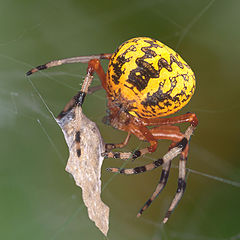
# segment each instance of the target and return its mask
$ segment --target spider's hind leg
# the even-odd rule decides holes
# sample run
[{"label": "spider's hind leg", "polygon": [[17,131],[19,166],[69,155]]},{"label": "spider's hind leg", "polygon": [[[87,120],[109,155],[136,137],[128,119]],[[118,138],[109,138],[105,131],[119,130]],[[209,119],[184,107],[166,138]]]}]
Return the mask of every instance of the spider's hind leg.
[{"label": "spider's hind leg", "polygon": [[164,225],[167,222],[171,214],[181,199],[183,195],[186,188],[186,165],[188,152],[189,146],[187,143],[187,145],[183,152],[181,153],[179,163],[179,170],[178,185],[176,193],[164,218],[163,221]]},{"label": "spider's hind leg", "polygon": [[[137,217],[140,217],[142,214],[151,204],[158,196],[164,188],[166,186],[168,179],[170,171],[171,165],[171,161],[170,161],[164,164],[163,163],[161,175],[158,183],[155,190],[152,195],[146,202],[144,205],[139,211],[137,215]],[[169,146],[169,150],[174,147],[175,147],[177,143],[175,142],[171,142],[173,143]]]},{"label": "spider's hind leg", "polygon": [[171,161],[169,162],[164,164],[162,170],[161,176],[158,184],[154,192],[150,198],[148,199],[144,205],[140,210],[137,215],[137,217],[140,217],[142,214],[151,204],[157,197],[161,192],[164,188],[167,182],[170,170],[171,165]]},{"label": "spider's hind leg", "polygon": [[185,132],[184,137],[178,142],[177,142],[176,146],[170,149],[163,157],[156,160],[151,163],[147,164],[146,165],[133,168],[125,169],[124,167],[123,169],[117,168],[107,168],[108,171],[115,172],[119,172],[119,173],[128,175],[135,174],[144,173],[142,172],[150,171],[161,166],[166,163],[173,160],[175,157],[182,153],[188,145],[188,143],[193,132],[195,128],[194,126],[190,125]]}]

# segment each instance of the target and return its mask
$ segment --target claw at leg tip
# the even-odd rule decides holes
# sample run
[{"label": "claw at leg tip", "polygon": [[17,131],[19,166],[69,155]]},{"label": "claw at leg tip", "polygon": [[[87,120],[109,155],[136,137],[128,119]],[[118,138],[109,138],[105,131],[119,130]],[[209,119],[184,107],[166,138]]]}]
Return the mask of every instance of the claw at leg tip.
[{"label": "claw at leg tip", "polygon": [[168,220],[168,218],[164,218],[163,220],[163,224],[166,224]]},{"label": "claw at leg tip", "polygon": [[26,76],[28,76],[32,74],[31,70],[30,72],[29,70],[26,74]]},{"label": "claw at leg tip", "polygon": [[138,213],[137,216],[137,218],[141,217],[141,213]]}]

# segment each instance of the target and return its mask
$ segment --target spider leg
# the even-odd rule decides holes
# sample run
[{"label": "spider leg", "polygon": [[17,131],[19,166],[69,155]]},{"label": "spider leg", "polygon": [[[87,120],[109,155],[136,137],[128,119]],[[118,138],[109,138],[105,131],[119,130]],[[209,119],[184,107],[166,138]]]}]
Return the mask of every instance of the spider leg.
[{"label": "spider leg", "polygon": [[152,162],[152,163],[137,167],[128,169],[122,168],[123,169],[117,168],[107,168],[107,171],[129,175],[132,174],[137,174],[152,170],[159,167],[175,158],[178,154],[179,155],[186,146],[188,141],[187,140],[186,138],[183,138],[176,146],[170,150],[161,158],[157,160]]},{"label": "spider leg", "polygon": [[82,106],[83,103],[86,95],[88,92],[89,87],[91,84],[93,79],[93,75],[95,71],[96,72],[101,80],[102,86],[104,89],[106,86],[106,75],[100,63],[99,59],[91,59],[88,63],[87,74],[82,85],[82,87],[80,91],[71,99],[60,113],[57,118],[60,119],[68,113],[73,107],[77,105]]},{"label": "spider leg", "polygon": [[108,151],[116,148],[122,148],[126,146],[130,138],[131,134],[129,131],[128,134],[125,140],[124,141],[124,142],[116,144],[110,143],[105,144],[105,148],[107,152]]},{"label": "spider leg", "polygon": [[164,125],[170,125],[179,123],[183,123],[187,122],[194,126],[195,128],[198,124],[198,120],[196,116],[196,114],[192,113],[187,113],[182,115],[168,118],[164,118],[146,119],[141,119],[141,123],[145,126],[149,126]]},{"label": "spider leg", "polygon": [[[171,164],[171,161],[170,161],[167,163],[163,164],[161,176],[156,188],[154,192],[150,198],[148,199],[144,205],[139,211],[137,215],[137,217],[140,217],[142,214],[151,204],[158,196],[164,188],[167,183],[168,178],[169,176]],[[175,146],[178,143],[174,142],[170,145],[169,150]]]},{"label": "spider leg", "polygon": [[[109,158],[119,158],[125,160],[131,158],[134,160],[139,157],[147,153],[155,151],[157,146],[156,141],[158,139],[167,139],[171,140],[175,142],[179,141],[183,138],[183,134],[179,132],[181,131],[180,130],[178,126],[164,125],[166,126],[159,126],[146,131],[143,135],[146,137],[148,133],[148,140],[150,142],[151,146],[147,148],[144,148],[140,150],[137,150],[133,152],[104,152],[102,155]],[[104,149],[110,150],[116,148],[121,148],[127,145],[129,138],[127,137],[123,144],[107,144],[106,148]],[[138,134],[138,137],[142,140],[147,140],[147,139],[141,138]],[[151,139],[155,139],[153,141],[149,140]],[[131,132],[128,133],[131,134]]]},{"label": "spider leg", "polygon": [[[175,142],[179,142],[184,136],[180,131],[180,128],[177,126],[171,126],[166,125],[164,126],[160,126],[153,128],[149,130],[151,134],[156,140],[161,139],[167,139]],[[134,161],[136,158],[137,157],[141,156],[144,154],[149,152],[147,148],[146,148],[132,152],[106,152],[102,154],[105,156],[111,157],[113,158],[128,159],[132,157]],[[137,155],[137,152],[139,152],[141,153]],[[126,139],[125,142],[125,144],[127,144]],[[108,146],[105,148],[108,149]],[[109,148],[110,150],[110,146],[111,146],[110,144]]]},{"label": "spider leg", "polygon": [[[180,132],[179,127],[175,126],[160,126],[155,128],[154,128],[150,130],[150,131],[155,138],[160,139],[158,138],[164,139],[164,134],[160,135],[159,133],[159,129],[162,133],[166,132],[170,132],[171,131],[173,135],[173,132]],[[129,131],[128,134],[124,142],[117,144],[109,143],[105,144],[105,147],[106,151],[109,151],[116,148],[122,148],[126,146],[127,145],[130,138],[131,134]],[[183,134],[181,134],[181,136],[179,140],[181,140]],[[128,155],[133,154],[131,153],[127,153]],[[166,139],[169,139],[167,136]],[[175,138],[177,137],[175,136],[174,136]],[[114,154],[113,152],[112,154]]]},{"label": "spider leg", "polygon": [[[168,139],[173,141],[176,142],[180,141],[184,136],[181,132],[180,134],[180,130],[178,126],[171,126],[165,125],[167,126],[160,126],[153,128],[150,130],[149,130],[152,136],[156,139]],[[133,151],[135,152],[104,152],[102,155],[106,157],[113,158],[127,159],[131,158],[134,160],[138,157],[139,157],[149,152],[149,150],[148,148],[144,148],[144,149]],[[113,143],[113,147],[112,150],[114,148],[114,144]],[[106,148],[108,151],[108,146]],[[109,145],[109,149],[110,151],[110,147]],[[127,143],[124,145],[125,146]]]},{"label": "spider leg", "polygon": [[[102,153],[102,157],[103,156],[106,158],[113,158],[118,159],[118,158],[123,160],[127,160],[131,158],[133,160],[134,160],[139,157],[142,156],[147,153],[152,152],[154,151],[149,151],[149,148],[143,148],[143,149],[132,151],[134,152],[106,152]],[[112,150],[114,148],[113,146]],[[113,145],[114,147],[114,144]]]},{"label": "spider leg", "polygon": [[102,85],[98,85],[96,86],[90,87],[88,90],[88,94],[92,94],[99,90],[101,90],[103,88]]},{"label": "spider leg", "polygon": [[157,160],[152,162],[152,163],[137,167],[128,169],[122,168],[123,169],[117,168],[107,168],[108,171],[117,173],[126,174],[126,175],[144,173],[142,172],[150,171],[172,160],[182,152],[186,147],[187,146],[191,136],[192,135],[195,128],[193,125],[190,125],[185,132],[184,136],[181,141],[178,142],[175,147],[171,148],[163,157]]},{"label": "spider leg", "polygon": [[143,211],[145,211],[157,197],[164,188],[167,182],[170,170],[171,164],[171,160],[163,165],[163,167],[160,179],[158,184],[154,192],[150,198],[148,199],[144,205],[140,210],[137,215],[137,217],[140,217],[142,215]]},{"label": "spider leg", "polygon": [[181,199],[183,195],[186,188],[186,164],[189,146],[188,144],[185,149],[182,153],[180,157],[179,166],[179,170],[178,185],[176,193],[164,218],[163,221],[164,225],[167,222],[171,214]]},{"label": "spider leg", "polygon": [[40,70],[42,70],[57,66],[64,65],[62,64],[79,63],[88,63],[90,60],[95,59],[101,60],[102,59],[111,59],[109,58],[113,55],[111,54],[98,54],[100,55],[84,56],[76,57],[63,59],[57,60],[52,61],[42,65],[36,67],[27,72],[26,75],[28,76]]},{"label": "spider leg", "polygon": [[157,141],[150,131],[149,129],[144,126],[141,125],[140,127],[133,124],[133,125],[129,127],[130,131],[130,134],[134,134],[135,135],[139,138],[143,140],[147,140],[150,144],[150,146],[142,149],[131,152],[106,152],[102,153],[102,156],[109,158],[114,158],[127,159],[131,158],[134,160],[139,157],[147,153],[154,152],[157,148]]}]

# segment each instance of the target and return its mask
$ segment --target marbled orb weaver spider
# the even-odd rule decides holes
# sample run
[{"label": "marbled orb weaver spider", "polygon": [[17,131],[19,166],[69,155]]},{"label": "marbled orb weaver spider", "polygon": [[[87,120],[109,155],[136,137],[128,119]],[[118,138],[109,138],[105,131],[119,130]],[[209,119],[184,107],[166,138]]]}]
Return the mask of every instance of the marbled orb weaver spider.
[{"label": "marbled orb weaver spider", "polygon": [[[96,72],[107,95],[108,105],[108,112],[107,121],[112,127],[128,132],[127,136],[124,142],[117,144],[106,144],[104,156],[111,158],[130,159],[135,159],[145,154],[155,152],[159,139],[169,139],[171,142],[168,152],[161,158],[143,166],[128,169],[108,168],[107,170],[113,172],[118,172],[122,174],[139,174],[156,168],[162,165],[162,171],[160,179],[154,192],[141,209],[137,215],[138,217],[149,207],[152,202],[164,188],[167,182],[171,165],[171,161],[180,154],[178,185],[176,194],[163,220],[165,224],[183,195],[186,185],[186,164],[188,153],[190,138],[198,123],[197,116],[193,113],[189,113],[178,116],[167,118],[162,118],[178,111],[190,101],[195,89],[195,77],[193,72],[187,64],[176,52],[157,40],[147,37],[136,37],[125,42],[112,54],[104,54],[89,56],[83,56],[54,61],[48,63],[37,67],[29,71],[27,76],[37,71],[67,63],[88,63],[87,73],[88,79],[92,79],[93,73]],[[132,134],[140,139],[149,142],[150,146],[142,149],[131,152],[112,152],[111,150],[126,146]],[[172,125],[186,122],[191,123],[184,134],[180,132],[180,127]],[[106,75],[100,63],[100,59],[108,59],[109,63]],[[81,104],[87,92],[82,91],[75,101]]]}]

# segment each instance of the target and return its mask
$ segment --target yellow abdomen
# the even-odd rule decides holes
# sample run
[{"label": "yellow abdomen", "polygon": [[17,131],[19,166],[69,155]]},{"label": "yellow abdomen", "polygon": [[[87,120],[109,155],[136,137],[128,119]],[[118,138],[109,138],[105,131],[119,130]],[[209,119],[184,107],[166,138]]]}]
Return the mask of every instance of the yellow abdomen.
[{"label": "yellow abdomen", "polygon": [[196,83],[194,73],[184,60],[174,51],[159,41],[146,37],[141,37],[128,40],[121,45],[112,56],[109,62],[107,74],[107,91],[113,100],[119,99],[131,115],[142,118],[154,118],[169,115],[179,110],[189,102],[194,92]]}]

